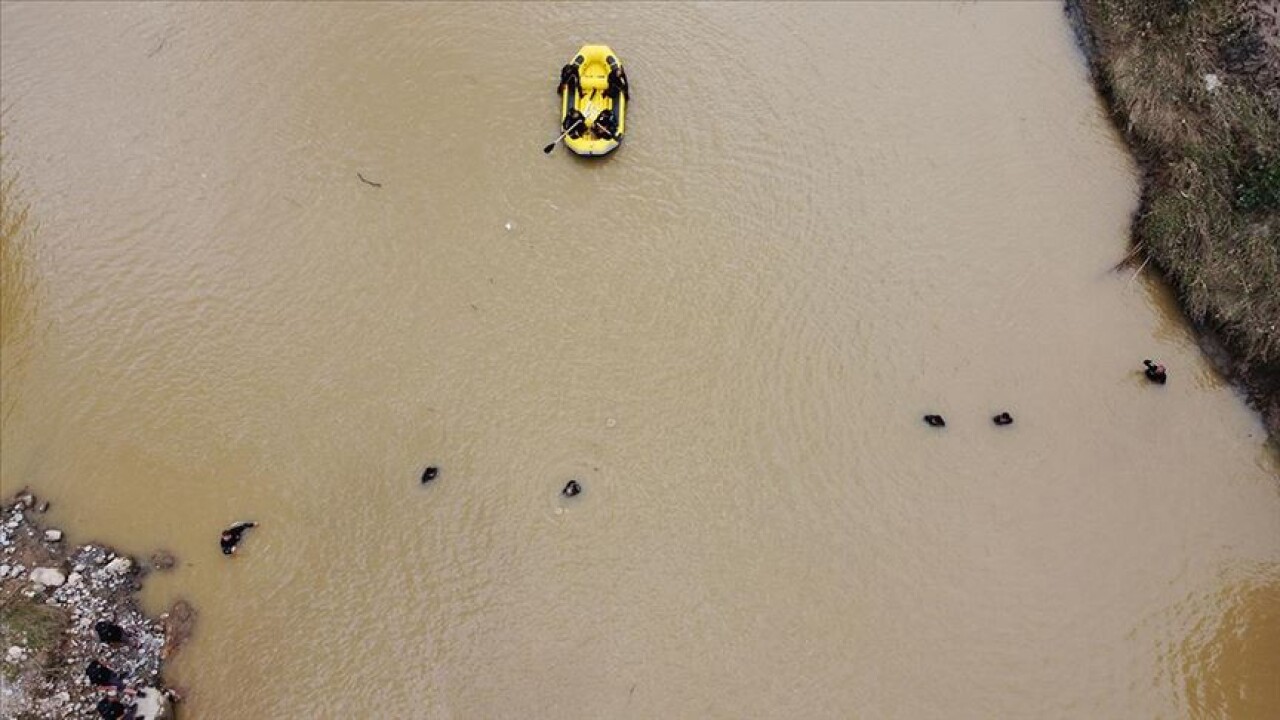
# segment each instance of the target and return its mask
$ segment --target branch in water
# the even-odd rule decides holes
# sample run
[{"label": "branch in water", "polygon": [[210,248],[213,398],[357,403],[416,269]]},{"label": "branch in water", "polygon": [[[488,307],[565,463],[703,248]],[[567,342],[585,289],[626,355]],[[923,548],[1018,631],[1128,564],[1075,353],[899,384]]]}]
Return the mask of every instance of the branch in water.
[{"label": "branch in water", "polygon": [[1125,256],[1112,267],[1112,271],[1117,272],[1132,266],[1139,254],[1145,248],[1141,242],[1135,244]]},{"label": "branch in water", "polygon": [[383,184],[376,182],[372,181],[366,178],[360,173],[358,171],[357,176],[364,183],[376,188],[381,188]]}]

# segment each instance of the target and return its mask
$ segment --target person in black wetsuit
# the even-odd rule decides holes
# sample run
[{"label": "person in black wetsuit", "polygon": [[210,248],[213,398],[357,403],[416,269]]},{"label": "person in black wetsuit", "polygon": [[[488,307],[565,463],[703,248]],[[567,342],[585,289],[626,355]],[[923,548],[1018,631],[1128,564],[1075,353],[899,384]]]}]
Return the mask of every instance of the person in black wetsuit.
[{"label": "person in black wetsuit", "polygon": [[1144,359],[1143,363],[1145,367],[1144,374],[1148,380],[1154,383],[1164,385],[1167,381],[1167,375],[1166,368],[1162,365],[1155,363],[1149,359]]},{"label": "person in black wetsuit", "polygon": [[118,720],[124,717],[127,707],[116,698],[101,698],[96,705],[96,710],[99,716],[107,720]]},{"label": "person in black wetsuit", "polygon": [[571,91],[578,87],[579,79],[578,66],[574,64],[566,64],[561,71],[560,82],[557,88],[557,95],[566,91]]},{"label": "person in black wetsuit", "polygon": [[924,415],[923,419],[925,423],[932,427],[945,427],[946,423],[944,419],[941,415],[934,414]]},{"label": "person in black wetsuit", "polygon": [[122,718],[135,718],[136,706],[132,704],[127,704],[120,699],[115,693],[109,693],[107,697],[100,699],[96,706],[96,710],[99,716],[107,720],[118,720]]},{"label": "person in black wetsuit", "polygon": [[117,672],[96,660],[92,660],[88,665],[85,672],[91,684],[98,687],[118,687],[123,684]]},{"label": "person in black wetsuit", "polygon": [[585,129],[585,119],[580,111],[576,109],[570,109],[566,115],[564,120],[562,129],[568,131],[569,137],[576,138],[581,137]]},{"label": "person in black wetsuit", "polygon": [[223,531],[220,538],[220,543],[222,554],[230,556],[236,552],[237,547],[241,540],[243,533],[248,529],[256,527],[257,522],[239,522]]},{"label": "person in black wetsuit", "polygon": [[125,636],[124,629],[117,624],[106,620],[101,620],[94,624],[94,629],[100,641],[106,643],[112,644],[122,642]]},{"label": "person in black wetsuit", "polygon": [[607,80],[608,84],[606,94],[613,97],[615,106],[617,106],[617,96],[620,94],[629,101],[630,97],[629,92],[629,86],[625,72],[620,65],[614,64],[611,68]]},{"label": "person in black wetsuit", "polygon": [[593,125],[593,131],[599,137],[606,140],[613,140],[616,136],[617,122],[612,110],[606,109],[598,114]]}]

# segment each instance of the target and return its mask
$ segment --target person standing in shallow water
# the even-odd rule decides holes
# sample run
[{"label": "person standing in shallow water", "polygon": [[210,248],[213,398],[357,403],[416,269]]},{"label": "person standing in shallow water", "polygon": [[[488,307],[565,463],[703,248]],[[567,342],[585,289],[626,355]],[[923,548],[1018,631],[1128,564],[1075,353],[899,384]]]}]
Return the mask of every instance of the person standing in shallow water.
[{"label": "person standing in shallow water", "polygon": [[228,528],[221,533],[220,542],[221,551],[224,555],[231,556],[235,553],[242,538],[243,534],[246,530],[257,526],[257,522],[239,522]]}]

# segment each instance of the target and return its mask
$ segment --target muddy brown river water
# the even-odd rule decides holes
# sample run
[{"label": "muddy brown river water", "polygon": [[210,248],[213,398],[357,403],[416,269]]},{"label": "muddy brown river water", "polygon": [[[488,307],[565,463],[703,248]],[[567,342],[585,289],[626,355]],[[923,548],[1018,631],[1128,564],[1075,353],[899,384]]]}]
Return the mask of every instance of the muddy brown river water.
[{"label": "muddy brown river water", "polygon": [[[1257,419],[1206,364],[1160,286],[1110,268],[1125,254],[1136,172],[1101,110],[1058,4],[363,5],[19,4],[0,9],[5,172],[30,215],[9,241],[35,283],[5,290],[1,476],[6,493],[25,483],[56,500],[52,516],[78,540],[101,537],[137,554],[167,547],[183,564],[147,585],[151,608],[185,595],[202,611],[198,634],[169,671],[196,718],[1276,718],[1280,711],[1280,469]],[[557,69],[582,42],[609,42],[628,64],[635,100],[624,148],[601,162],[539,152],[554,136]],[[232,562],[218,554],[217,530],[241,517],[261,523]],[[1144,356],[1164,361],[1172,381],[1157,389],[1136,373]],[[942,432],[919,422],[926,411],[948,417]],[[425,464],[442,468],[432,486],[417,483]],[[585,490],[569,501],[557,493],[572,478]],[[997,429],[988,418],[1005,409],[1017,422]]]}]

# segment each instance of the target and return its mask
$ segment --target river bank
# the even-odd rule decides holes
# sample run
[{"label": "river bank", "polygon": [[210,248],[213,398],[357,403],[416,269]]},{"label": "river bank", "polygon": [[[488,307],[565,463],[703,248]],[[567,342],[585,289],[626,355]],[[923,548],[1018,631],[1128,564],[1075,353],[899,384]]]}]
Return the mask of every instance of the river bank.
[{"label": "river bank", "polygon": [[1068,0],[1066,7],[1086,55],[1095,85],[1142,168],[1142,196],[1132,223],[1133,254],[1123,267],[1136,273],[1149,264],[1173,285],[1181,307],[1197,331],[1201,346],[1221,372],[1236,383],[1262,415],[1273,442],[1280,442],[1280,2],[1273,0],[1198,3],[1187,0]]},{"label": "river bank", "polygon": [[[126,689],[137,691],[134,717],[150,720],[173,717],[171,701],[178,693],[167,688],[162,677],[163,663],[189,634],[194,615],[191,607],[180,601],[158,618],[148,618],[139,608],[136,595],[147,572],[171,565],[171,558],[160,555],[148,567],[101,544],[67,545],[60,529],[46,527],[39,519],[49,504],[24,491],[0,507],[0,654],[0,708],[2,716],[24,720],[99,717],[97,706],[106,693],[90,685],[85,668],[95,660],[115,671]],[[109,644],[100,640],[94,626],[103,620],[123,628],[123,640]]]}]

